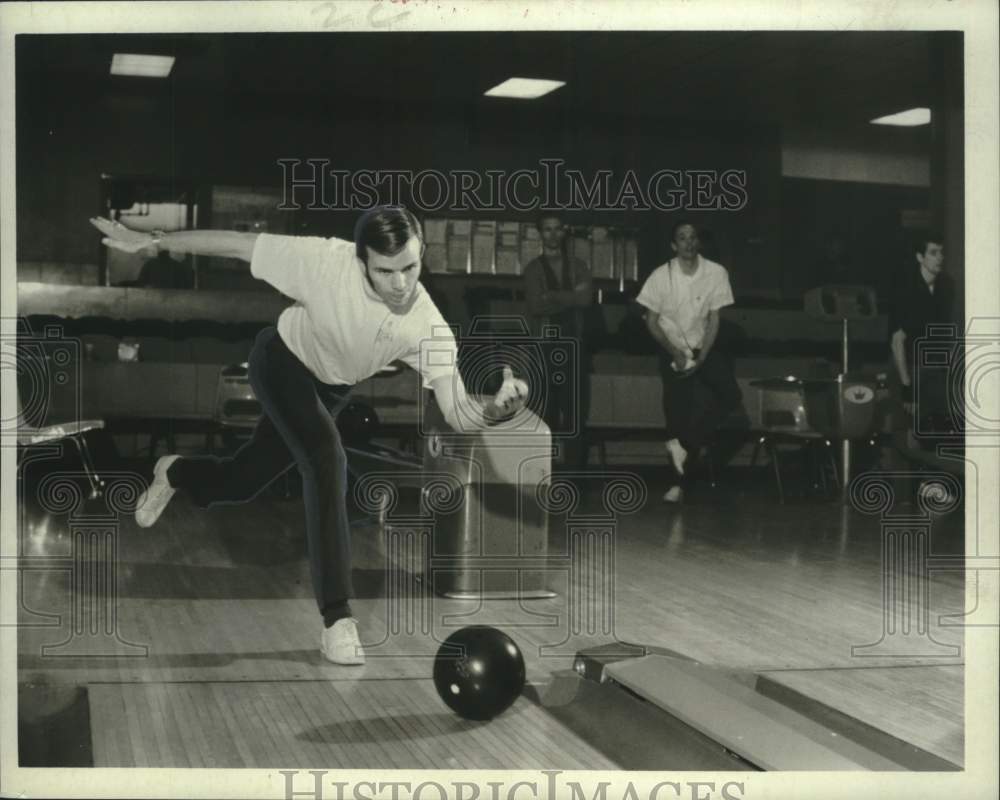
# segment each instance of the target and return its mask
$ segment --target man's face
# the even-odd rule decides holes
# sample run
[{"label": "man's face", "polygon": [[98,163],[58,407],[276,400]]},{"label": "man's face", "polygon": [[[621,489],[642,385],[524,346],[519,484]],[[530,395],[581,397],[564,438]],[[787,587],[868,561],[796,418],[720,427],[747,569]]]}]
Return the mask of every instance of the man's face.
[{"label": "man's face", "polygon": [[558,250],[561,246],[562,241],[564,237],[564,228],[561,220],[555,217],[541,219],[540,234],[543,246],[547,250]]},{"label": "man's face", "polygon": [[943,270],[944,262],[944,248],[943,244],[928,242],[925,246],[925,250],[923,254],[917,254],[916,258],[921,267],[932,276],[937,276]]},{"label": "man's face", "polygon": [[424,247],[420,239],[413,236],[399,252],[391,256],[380,254],[367,247],[367,271],[372,284],[379,297],[392,309],[404,309],[412,298],[419,278]]},{"label": "man's face", "polygon": [[697,256],[699,247],[699,240],[697,231],[693,225],[686,224],[680,226],[676,232],[672,243],[672,247],[675,253],[682,258],[687,259],[692,259]]}]

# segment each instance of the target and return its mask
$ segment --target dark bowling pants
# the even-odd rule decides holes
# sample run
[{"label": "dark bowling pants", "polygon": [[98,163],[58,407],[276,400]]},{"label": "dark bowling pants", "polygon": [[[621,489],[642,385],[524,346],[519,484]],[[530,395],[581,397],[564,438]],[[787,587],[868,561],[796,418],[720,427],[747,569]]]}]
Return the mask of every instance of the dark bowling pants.
[{"label": "dark bowling pants", "polygon": [[730,360],[724,355],[713,348],[704,362],[692,375],[683,378],[671,368],[672,361],[666,353],[661,354],[660,369],[663,385],[662,403],[666,424],[666,439],[676,438],[693,459],[722,421],[742,404],[742,394],[734,375]]},{"label": "dark bowling pants", "polygon": [[250,439],[231,457],[221,458],[210,456],[177,459],[167,473],[172,486],[188,491],[198,506],[243,503],[253,498],[294,464],[302,476],[309,558],[314,591],[320,610],[352,598],[350,532],[346,505],[347,459],[333,418],[347,402],[351,387],[322,384],[288,349],[273,326],[259,333],[249,359],[249,379],[264,412]]}]

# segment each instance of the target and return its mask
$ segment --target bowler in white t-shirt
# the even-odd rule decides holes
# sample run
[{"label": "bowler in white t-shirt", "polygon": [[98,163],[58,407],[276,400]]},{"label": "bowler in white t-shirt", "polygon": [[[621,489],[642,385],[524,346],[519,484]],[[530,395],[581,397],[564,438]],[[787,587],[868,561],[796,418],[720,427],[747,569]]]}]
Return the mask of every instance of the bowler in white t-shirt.
[{"label": "bowler in white t-shirt", "polygon": [[690,473],[689,455],[696,457],[711,434],[725,417],[741,405],[742,398],[729,359],[715,348],[719,325],[719,310],[734,302],[728,274],[723,266],[700,256],[697,227],[689,221],[681,220],[674,225],[671,234],[671,244],[675,257],[652,272],[637,297],[637,302],[646,308],[647,329],[660,346],[660,370],[663,381],[662,401],[667,432],[666,447],[679,480],[664,493],[664,501],[677,502],[683,498],[682,479]]},{"label": "bowler in white t-shirt", "polygon": [[419,371],[425,388],[432,389],[445,419],[454,430],[469,432],[486,428],[524,407],[529,387],[505,367],[503,384],[495,397],[483,404],[469,397],[457,369],[457,347],[449,327],[418,280],[425,247],[420,221],[406,208],[382,206],[364,213],[356,224],[354,241],[209,230],[144,233],[98,217],[90,221],[104,235],[103,244],[127,252],[161,248],[172,252],[236,258],[249,263],[251,272],[296,302],[282,312],[276,324],[259,332],[248,361],[250,382],[264,412],[250,440],[229,458],[163,456],[155,465],[153,482],[137,503],[136,520],[143,528],[154,524],[177,489],[185,489],[199,507],[247,502],[294,464],[302,474],[309,561],[314,592],[324,624],[320,644],[324,657],[338,664],[363,664],[365,659],[349,602],[352,596],[349,522],[346,509],[347,461],[334,417],[346,404],[352,387],[398,359]]}]

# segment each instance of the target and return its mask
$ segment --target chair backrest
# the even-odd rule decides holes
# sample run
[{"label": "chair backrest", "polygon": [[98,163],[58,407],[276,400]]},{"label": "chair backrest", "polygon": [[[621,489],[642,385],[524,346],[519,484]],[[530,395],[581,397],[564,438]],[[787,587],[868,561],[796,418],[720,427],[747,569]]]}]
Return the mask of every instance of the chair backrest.
[{"label": "chair backrest", "polygon": [[761,390],[760,402],[762,423],[765,429],[793,433],[802,433],[811,432],[806,412],[804,398],[801,390]]},{"label": "chair backrest", "polygon": [[221,425],[239,428],[253,428],[262,414],[262,408],[254,393],[249,381],[247,363],[224,366],[219,373],[215,410],[216,421]]},{"label": "chair backrest", "polygon": [[783,433],[808,435],[814,433],[808,419],[803,388],[801,381],[791,376],[755,380],[750,382],[757,392],[758,406],[760,410],[760,424],[763,430]]}]

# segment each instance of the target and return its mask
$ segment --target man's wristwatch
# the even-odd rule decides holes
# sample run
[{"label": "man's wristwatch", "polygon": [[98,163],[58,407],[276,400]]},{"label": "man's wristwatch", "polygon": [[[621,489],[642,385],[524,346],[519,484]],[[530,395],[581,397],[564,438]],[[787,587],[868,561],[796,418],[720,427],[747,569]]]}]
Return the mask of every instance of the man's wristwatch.
[{"label": "man's wristwatch", "polygon": [[162,239],[166,235],[164,231],[160,230],[153,230],[151,233],[152,240],[151,245],[158,251],[160,250]]}]

